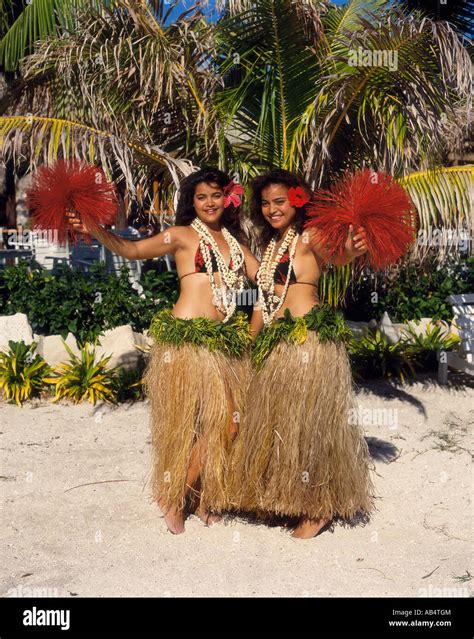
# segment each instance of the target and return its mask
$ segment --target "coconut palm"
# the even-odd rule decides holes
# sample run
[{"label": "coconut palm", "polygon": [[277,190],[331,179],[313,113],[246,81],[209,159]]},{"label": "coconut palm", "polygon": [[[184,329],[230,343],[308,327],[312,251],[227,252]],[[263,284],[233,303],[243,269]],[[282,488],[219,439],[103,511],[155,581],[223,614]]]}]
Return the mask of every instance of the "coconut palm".
[{"label": "coconut palm", "polygon": [[[74,21],[74,29],[58,24],[54,34],[39,39],[30,55],[20,59],[19,78],[8,94],[10,100],[0,121],[3,154],[19,157],[22,151],[29,156],[31,169],[39,162],[49,162],[60,155],[66,157],[77,156],[92,162],[100,162],[110,177],[126,180],[129,196],[140,196],[152,180],[159,180],[165,195],[169,185],[194,168],[189,158],[198,154],[206,128],[207,103],[215,80],[214,75],[206,66],[206,58],[211,47],[207,36],[208,28],[199,9],[188,11],[173,24],[165,25],[171,6],[165,12],[165,1],[149,5],[143,0],[117,0],[113,3],[71,0],[67,13]],[[2,41],[3,51],[16,50],[10,38],[16,23]],[[17,34],[21,45],[24,40],[19,29]]]},{"label": "coconut palm", "polygon": [[353,0],[343,7],[306,0],[257,0],[238,0],[230,3],[230,7],[246,8],[244,12],[232,13],[217,28],[220,39],[221,70],[227,77],[226,87],[218,93],[220,110],[234,147],[239,147],[245,159],[302,170],[315,186],[325,183],[344,167],[369,163],[398,177],[421,168],[429,168],[443,159],[447,135],[452,140],[466,132],[470,92],[470,59],[458,35],[448,24],[416,19],[384,0]]},{"label": "coconut palm", "polygon": [[[217,93],[216,103],[221,125],[218,134],[222,160],[243,177],[257,169],[278,166],[302,172],[313,186],[326,186],[344,170],[367,166],[386,171],[402,182],[417,206],[421,230],[434,226],[460,229],[469,235],[471,231],[471,205],[474,176],[473,166],[446,170],[443,166],[449,151],[461,145],[469,126],[470,92],[470,60],[464,44],[456,31],[447,22],[437,22],[383,0],[352,0],[343,6],[312,0],[228,0],[224,5],[224,19],[216,26],[220,69],[227,82]],[[344,267],[322,278],[320,294],[334,303],[349,283],[350,267]],[[413,253],[422,260],[426,252],[418,243]],[[446,252],[440,251],[437,255],[441,260]]]},{"label": "coconut palm", "polygon": [[[166,25],[163,1],[115,0],[113,4],[91,0],[30,0],[34,3],[68,3],[73,29],[56,18],[53,35],[40,39],[31,54],[21,59],[21,52],[33,42],[18,35],[22,50],[9,31],[0,44],[0,51],[18,51],[20,78],[8,95],[15,95],[15,106],[0,121],[0,133],[6,153],[23,151],[33,163],[55,158],[59,153],[101,162],[111,176],[125,177],[132,196],[152,178],[159,178],[166,185],[191,169],[191,161],[217,160],[221,167],[236,172],[242,183],[261,169],[276,165],[303,172],[313,186],[328,185],[343,169],[369,166],[387,171],[403,182],[417,205],[422,228],[439,225],[470,230],[470,191],[473,181],[472,166],[446,171],[442,165],[448,151],[460,144],[468,126],[470,75],[470,59],[457,33],[446,23],[424,19],[385,0],[352,0],[343,7],[315,0],[228,0],[217,24],[207,24],[200,11],[195,9],[172,25]],[[350,280],[350,266],[322,279],[322,293],[335,301]]]}]

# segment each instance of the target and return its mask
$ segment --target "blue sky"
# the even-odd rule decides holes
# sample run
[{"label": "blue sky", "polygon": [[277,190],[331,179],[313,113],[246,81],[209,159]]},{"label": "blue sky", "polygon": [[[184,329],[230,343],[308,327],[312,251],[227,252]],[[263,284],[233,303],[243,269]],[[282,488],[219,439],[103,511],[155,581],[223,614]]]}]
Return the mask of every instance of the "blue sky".
[{"label": "blue sky", "polygon": [[[171,13],[171,20],[179,16],[181,12],[189,8],[194,4],[193,0],[182,0],[177,6],[175,10]],[[209,0],[209,11],[210,13],[214,10],[215,6],[215,0]],[[348,0],[332,0],[333,3],[340,5],[345,4]]]}]

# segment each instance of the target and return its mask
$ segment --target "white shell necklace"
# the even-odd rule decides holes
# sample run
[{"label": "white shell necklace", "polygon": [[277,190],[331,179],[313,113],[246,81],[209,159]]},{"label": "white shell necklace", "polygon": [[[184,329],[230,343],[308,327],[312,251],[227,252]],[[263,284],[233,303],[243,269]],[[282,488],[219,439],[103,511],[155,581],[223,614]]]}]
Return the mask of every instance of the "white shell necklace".
[{"label": "white shell necklace", "polygon": [[[229,267],[224,258],[217,243],[207,227],[197,216],[190,225],[200,236],[200,247],[206,268],[213,295],[214,306],[225,315],[223,322],[227,322],[232,316],[236,308],[236,293],[244,290],[245,279],[244,266],[245,259],[243,251],[235,237],[224,227],[222,227],[222,234],[229,248],[231,260]],[[220,285],[217,287],[214,277],[211,251],[214,256],[217,265]]]},{"label": "white shell necklace", "polygon": [[[293,225],[287,232],[277,252],[275,257],[273,257],[276,245],[276,238],[271,240],[264,253],[261,264],[257,273],[257,279],[259,295],[259,299],[262,310],[262,317],[265,325],[271,322],[281,307],[285,299],[290,281],[290,277],[293,266],[294,256],[299,235]],[[289,266],[285,284],[281,297],[278,297],[275,293],[275,286],[274,277],[276,269],[283,255],[287,252],[289,247]]]}]

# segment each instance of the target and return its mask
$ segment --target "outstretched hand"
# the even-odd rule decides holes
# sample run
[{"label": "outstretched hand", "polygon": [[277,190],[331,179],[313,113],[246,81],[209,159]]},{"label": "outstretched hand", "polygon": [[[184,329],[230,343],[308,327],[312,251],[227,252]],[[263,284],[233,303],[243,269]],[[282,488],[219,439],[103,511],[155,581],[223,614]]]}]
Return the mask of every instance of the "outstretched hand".
[{"label": "outstretched hand", "polygon": [[366,231],[362,226],[358,226],[356,235],[353,235],[354,231],[353,225],[350,225],[348,234],[345,245],[345,251],[348,258],[353,259],[362,255],[367,252],[368,248],[367,244]]}]

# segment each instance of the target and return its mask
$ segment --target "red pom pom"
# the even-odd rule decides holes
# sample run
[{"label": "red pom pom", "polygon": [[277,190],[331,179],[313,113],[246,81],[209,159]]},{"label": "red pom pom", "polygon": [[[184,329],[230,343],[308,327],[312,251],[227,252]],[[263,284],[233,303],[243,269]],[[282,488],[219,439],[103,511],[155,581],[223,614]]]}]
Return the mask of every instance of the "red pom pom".
[{"label": "red pom pom", "polygon": [[[50,230],[57,231],[58,243],[65,244],[68,235],[73,243],[78,241],[78,233],[69,223],[65,213],[69,209],[76,210],[87,228],[92,228],[101,224],[112,224],[116,217],[118,205],[114,184],[107,181],[105,174],[101,168],[78,160],[58,160],[53,167],[41,166],[33,177],[33,186],[27,193],[27,205],[33,210],[32,225],[33,230]],[[86,242],[90,243],[91,239],[89,235],[85,235]]]},{"label": "red pom pom", "polygon": [[332,255],[342,255],[351,223],[357,233],[357,226],[362,226],[366,232],[368,251],[359,258],[364,263],[368,262],[374,270],[382,270],[400,258],[414,241],[416,234],[416,218],[412,201],[404,189],[388,175],[381,172],[374,173],[369,169],[365,169],[351,175],[347,175],[328,190],[318,189],[306,208],[307,216],[306,229],[316,229],[318,238]]}]

